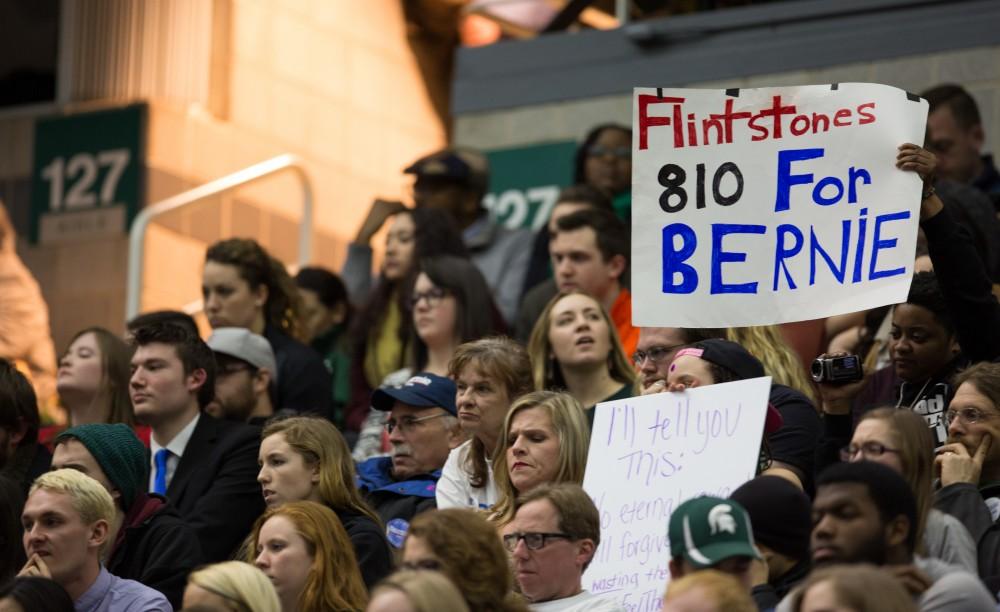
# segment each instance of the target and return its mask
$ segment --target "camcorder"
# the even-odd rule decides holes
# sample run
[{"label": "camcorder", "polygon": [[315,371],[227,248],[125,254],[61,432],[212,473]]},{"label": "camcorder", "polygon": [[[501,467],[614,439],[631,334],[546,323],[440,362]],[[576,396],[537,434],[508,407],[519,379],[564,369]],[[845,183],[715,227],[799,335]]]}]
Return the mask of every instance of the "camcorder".
[{"label": "camcorder", "polygon": [[835,384],[844,384],[863,380],[863,369],[861,360],[856,354],[836,357],[818,357],[811,363],[811,377],[816,383]]}]

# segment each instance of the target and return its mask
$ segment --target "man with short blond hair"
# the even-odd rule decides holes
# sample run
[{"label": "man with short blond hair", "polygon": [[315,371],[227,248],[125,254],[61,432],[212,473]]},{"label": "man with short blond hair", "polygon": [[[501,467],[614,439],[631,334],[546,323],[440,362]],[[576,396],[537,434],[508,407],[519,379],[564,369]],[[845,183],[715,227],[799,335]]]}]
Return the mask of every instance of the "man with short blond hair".
[{"label": "man with short blond hair", "polygon": [[119,578],[109,573],[100,562],[101,551],[109,538],[111,524],[115,516],[114,500],[102,484],[77,470],[61,469],[44,474],[34,481],[22,514],[23,543],[28,560],[19,575],[50,578],[61,585],[73,600],[76,612],[100,612],[112,610],[141,610],[145,612],[172,611],[172,607],[162,594],[138,582]]}]

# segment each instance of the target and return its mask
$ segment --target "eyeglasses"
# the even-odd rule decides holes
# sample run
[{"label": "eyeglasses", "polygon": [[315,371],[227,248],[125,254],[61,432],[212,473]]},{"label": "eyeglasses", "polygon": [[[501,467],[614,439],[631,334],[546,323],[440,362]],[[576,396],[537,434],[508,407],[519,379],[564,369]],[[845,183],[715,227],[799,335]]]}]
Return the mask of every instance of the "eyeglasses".
[{"label": "eyeglasses", "polygon": [[405,434],[410,432],[415,428],[418,423],[432,419],[448,416],[447,412],[419,417],[404,417],[398,420],[394,419],[390,419],[385,422],[384,427],[388,434],[392,434],[397,427]]},{"label": "eyeglasses", "polygon": [[404,562],[400,564],[402,569],[411,570],[428,570],[435,571],[441,569],[441,562],[435,559],[420,559],[420,560],[408,562]]},{"label": "eyeglasses", "polygon": [[439,287],[435,287],[425,292],[418,292],[414,291],[410,299],[410,305],[412,309],[415,309],[421,300],[425,300],[428,307],[433,308],[437,306],[449,292],[445,289]]},{"label": "eyeglasses", "polygon": [[675,351],[685,345],[683,344],[668,346],[656,346],[650,347],[648,351],[636,350],[633,354],[633,362],[638,368],[648,357],[653,364],[658,364]]},{"label": "eyeglasses", "polygon": [[957,419],[964,425],[972,425],[995,417],[996,415],[987,413],[975,408],[963,408],[958,410],[952,409],[947,410],[945,414],[945,419],[946,425],[950,426],[953,421]]},{"label": "eyeglasses", "polygon": [[877,458],[888,452],[895,453],[899,453],[899,450],[890,448],[878,442],[866,442],[860,445],[853,444],[843,447],[840,451],[840,457],[842,461],[849,461],[855,458],[859,453],[870,458]]},{"label": "eyeglasses", "polygon": [[526,533],[518,532],[504,535],[502,539],[504,546],[508,551],[513,552],[519,541],[523,540],[529,550],[539,550],[545,547],[550,539],[572,539],[571,535],[563,533],[544,533],[530,532]]},{"label": "eyeglasses", "polygon": [[257,369],[249,365],[233,364],[225,367],[217,368],[216,377],[224,377],[233,375],[239,372],[246,371],[253,373],[256,373]]},{"label": "eyeglasses", "polygon": [[618,159],[631,159],[631,148],[627,146],[617,147],[607,147],[600,145],[592,145],[587,150],[588,156],[595,157],[600,157],[608,155],[612,156]]}]

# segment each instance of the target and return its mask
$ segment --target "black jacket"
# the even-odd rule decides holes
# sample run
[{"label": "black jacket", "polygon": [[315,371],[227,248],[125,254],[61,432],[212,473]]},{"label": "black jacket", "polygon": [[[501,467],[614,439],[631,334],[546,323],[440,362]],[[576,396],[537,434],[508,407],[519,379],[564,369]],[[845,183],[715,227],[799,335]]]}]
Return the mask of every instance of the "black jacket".
[{"label": "black jacket", "polygon": [[298,412],[315,413],[328,418],[333,418],[332,380],[321,356],[312,349],[289,336],[269,324],[262,335],[269,341],[274,352],[278,371],[275,404],[275,411],[286,409]]},{"label": "black jacket", "polygon": [[151,494],[143,494],[133,504],[125,518],[106,565],[109,572],[119,577],[138,581],[164,594],[175,609],[180,609],[188,573],[203,563],[201,548],[194,530],[183,521],[173,508],[166,504],[164,498]]},{"label": "black jacket", "polygon": [[978,488],[970,483],[955,483],[942,488],[936,492],[934,506],[939,510],[955,517],[968,529],[973,539],[977,543],[979,575],[987,584],[994,586],[1000,581],[1000,521],[995,520],[985,500],[993,498],[995,503],[1000,496],[1000,484],[995,483]]},{"label": "black jacket", "polygon": [[772,384],[768,401],[780,412],[783,422],[781,428],[766,437],[772,460],[781,462],[793,467],[803,475],[802,483],[808,495],[812,496],[816,449],[821,437],[822,423],[814,404],[802,393],[784,385]]},{"label": "black jacket", "polygon": [[222,421],[203,413],[186,447],[165,495],[184,521],[194,529],[200,540],[206,563],[212,563],[227,560],[250,532],[254,522],[265,509],[260,487],[256,479],[259,469],[257,460],[260,441],[260,430],[241,423]]},{"label": "black jacket", "polygon": [[378,524],[367,516],[345,510],[334,509],[353,545],[363,580],[367,588],[371,590],[377,582],[391,573],[393,569],[393,559],[389,545]]}]

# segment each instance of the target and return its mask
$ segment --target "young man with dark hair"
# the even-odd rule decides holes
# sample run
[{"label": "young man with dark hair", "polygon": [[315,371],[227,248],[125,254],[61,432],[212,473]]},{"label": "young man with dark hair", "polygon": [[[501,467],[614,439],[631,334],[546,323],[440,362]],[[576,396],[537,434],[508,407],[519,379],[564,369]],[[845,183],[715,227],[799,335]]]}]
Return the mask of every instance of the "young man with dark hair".
[{"label": "young man with dark hair", "polygon": [[146,493],[147,450],[129,426],[120,423],[112,424],[83,424],[66,430],[56,438],[52,464],[53,469],[74,469],[89,476],[104,486],[114,501],[115,513],[110,525],[105,561],[108,571],[119,577],[138,581],[164,594],[176,609],[180,609],[187,574],[202,563],[201,548],[194,530],[182,520],[162,496]]},{"label": "young man with dark hair", "polygon": [[0,474],[18,484],[23,496],[26,496],[30,485],[37,476],[48,471],[51,456],[47,450],[37,442],[40,422],[36,397],[30,382],[9,362],[0,358]]},{"label": "young man with dark hair", "polygon": [[130,393],[137,420],[152,427],[148,491],[166,496],[199,535],[206,562],[227,560],[245,537],[265,506],[256,479],[258,469],[259,429],[242,424],[218,420],[202,412],[214,396],[215,364],[211,349],[199,338],[178,325],[166,323],[135,329],[133,339],[136,349],[132,362]]},{"label": "young man with dark hair", "polygon": [[990,196],[996,204],[1000,204],[1000,175],[994,163],[992,155],[981,153],[986,139],[978,107],[971,95],[961,86],[953,84],[942,84],[925,91],[921,95],[929,102],[929,113],[927,123],[927,149],[936,154],[938,159],[937,172],[938,178],[969,184]]},{"label": "young man with dark hair", "polygon": [[883,567],[896,575],[904,586],[917,599],[920,611],[996,612],[996,601],[976,577],[961,569],[936,559],[915,557],[914,552],[917,541],[917,507],[913,493],[900,475],[890,468],[873,462],[835,463],[817,478],[817,493],[812,507],[813,527],[811,537],[812,560],[816,567],[839,563],[869,563]]}]

